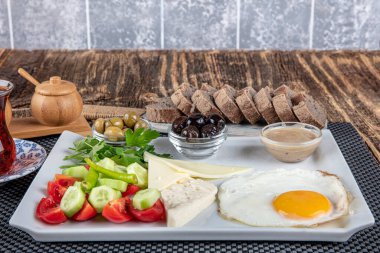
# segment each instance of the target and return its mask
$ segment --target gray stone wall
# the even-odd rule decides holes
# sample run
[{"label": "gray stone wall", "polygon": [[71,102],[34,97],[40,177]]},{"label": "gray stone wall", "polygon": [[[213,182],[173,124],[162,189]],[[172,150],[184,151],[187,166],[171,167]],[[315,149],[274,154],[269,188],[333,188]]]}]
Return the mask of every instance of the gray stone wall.
[{"label": "gray stone wall", "polygon": [[46,48],[53,49],[115,49],[134,48],[157,49],[278,49],[286,50],[301,49],[380,49],[380,0],[0,0],[0,47],[9,48],[38,49]]}]

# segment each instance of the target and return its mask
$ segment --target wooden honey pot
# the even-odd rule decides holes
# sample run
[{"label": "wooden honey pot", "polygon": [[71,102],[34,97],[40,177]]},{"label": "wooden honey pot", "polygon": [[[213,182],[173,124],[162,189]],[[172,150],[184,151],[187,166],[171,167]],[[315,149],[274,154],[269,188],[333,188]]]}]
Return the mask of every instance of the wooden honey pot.
[{"label": "wooden honey pot", "polygon": [[58,76],[53,76],[47,81],[40,83],[33,77],[23,69],[19,67],[18,73],[30,82],[36,86],[31,102],[31,112],[33,117],[41,124],[51,126],[62,126],[73,122],[79,118],[82,112],[83,106],[83,102],[75,84],[67,80],[63,80]]},{"label": "wooden honey pot", "polygon": [[31,101],[31,108],[32,116],[42,124],[52,126],[57,126],[66,125],[76,120],[81,115],[83,107],[83,101],[74,83],[62,79],[58,76],[52,76],[49,81],[46,81],[36,86],[34,94]]}]

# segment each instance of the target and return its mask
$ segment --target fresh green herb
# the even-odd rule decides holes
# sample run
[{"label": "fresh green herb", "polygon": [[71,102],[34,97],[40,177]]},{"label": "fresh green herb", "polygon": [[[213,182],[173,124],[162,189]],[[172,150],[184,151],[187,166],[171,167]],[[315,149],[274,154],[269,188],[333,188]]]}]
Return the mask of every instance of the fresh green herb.
[{"label": "fresh green herb", "polygon": [[[126,132],[126,147],[114,147],[105,143],[106,142],[98,140],[95,138],[89,137],[75,142],[73,147],[69,149],[73,152],[64,158],[64,160],[71,160],[77,165],[82,165],[86,164],[85,159],[88,158],[95,162],[97,162],[105,158],[111,158],[117,165],[127,166],[135,162],[145,167],[146,167],[143,157],[144,152],[148,152],[161,157],[170,157],[170,154],[157,154],[153,145],[148,145],[151,141],[159,137],[159,132],[148,129],[140,128],[133,132],[130,128]],[[72,167],[71,165],[65,165],[60,168],[65,168]]]},{"label": "fresh green herb", "polygon": [[130,130],[129,128],[126,132],[126,146],[129,147],[139,147],[143,148],[147,145],[153,140],[159,137],[160,135],[158,131],[148,129],[140,128],[139,128],[134,131]]}]

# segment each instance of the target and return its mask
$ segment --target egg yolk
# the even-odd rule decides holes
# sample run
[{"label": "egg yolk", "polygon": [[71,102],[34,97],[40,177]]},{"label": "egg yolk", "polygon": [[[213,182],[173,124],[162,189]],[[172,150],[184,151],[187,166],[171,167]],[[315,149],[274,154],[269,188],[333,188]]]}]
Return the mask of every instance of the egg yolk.
[{"label": "egg yolk", "polygon": [[276,197],[273,201],[273,205],[276,211],[286,217],[294,219],[298,219],[300,218],[305,219],[309,219],[317,217],[330,212],[332,208],[331,203],[327,197],[317,192],[304,190],[296,190],[294,191],[285,192]]}]

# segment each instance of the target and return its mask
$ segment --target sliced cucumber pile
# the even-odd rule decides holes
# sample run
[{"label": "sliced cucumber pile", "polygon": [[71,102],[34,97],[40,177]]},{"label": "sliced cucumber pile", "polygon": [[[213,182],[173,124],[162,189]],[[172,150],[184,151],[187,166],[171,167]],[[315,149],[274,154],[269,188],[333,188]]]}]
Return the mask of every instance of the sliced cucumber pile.
[{"label": "sliced cucumber pile", "polygon": [[128,184],[128,183],[125,182],[120,180],[104,178],[100,178],[102,179],[98,179],[99,184],[102,185],[108,186],[115,190],[117,190],[121,192],[125,192],[127,188]]},{"label": "sliced cucumber pile", "polygon": [[101,213],[104,207],[109,201],[117,199],[122,197],[120,191],[115,190],[108,186],[104,185],[100,186],[99,186],[92,189],[90,194],[88,200],[92,206],[96,209],[98,213]]},{"label": "sliced cucumber pile", "polygon": [[132,203],[134,208],[140,210],[144,210],[149,208],[153,206],[160,197],[160,193],[157,189],[151,188],[149,189],[141,190],[134,195]]},{"label": "sliced cucumber pile", "polygon": [[63,170],[62,174],[64,175],[73,177],[82,179],[83,180],[85,179],[88,173],[88,170],[83,166],[74,166],[76,167],[71,167]]},{"label": "sliced cucumber pile", "polygon": [[82,191],[80,187],[74,186],[70,186],[66,191],[61,201],[60,206],[61,209],[67,217],[71,217],[81,209],[85,201],[85,193]]}]

